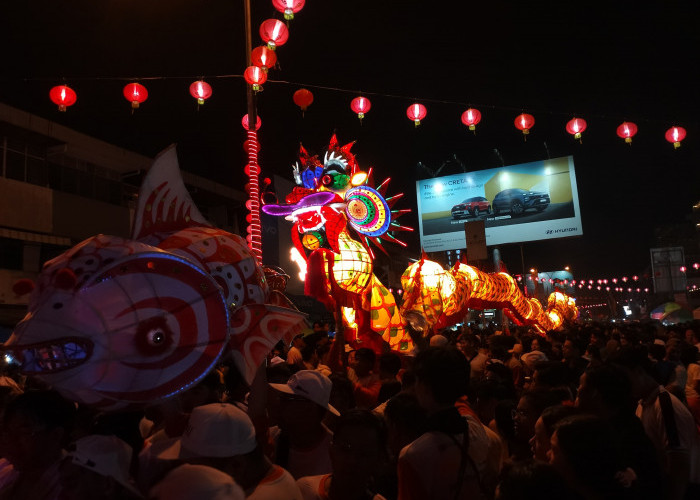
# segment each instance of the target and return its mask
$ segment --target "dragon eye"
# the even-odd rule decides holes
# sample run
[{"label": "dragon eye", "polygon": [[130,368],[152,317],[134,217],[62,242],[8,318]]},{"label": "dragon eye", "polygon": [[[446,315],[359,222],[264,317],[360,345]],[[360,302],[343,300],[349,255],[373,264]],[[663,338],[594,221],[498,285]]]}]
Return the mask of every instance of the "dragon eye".
[{"label": "dragon eye", "polygon": [[327,174],[322,177],[322,184],[326,186],[330,185],[332,183],[333,179],[330,175]]}]

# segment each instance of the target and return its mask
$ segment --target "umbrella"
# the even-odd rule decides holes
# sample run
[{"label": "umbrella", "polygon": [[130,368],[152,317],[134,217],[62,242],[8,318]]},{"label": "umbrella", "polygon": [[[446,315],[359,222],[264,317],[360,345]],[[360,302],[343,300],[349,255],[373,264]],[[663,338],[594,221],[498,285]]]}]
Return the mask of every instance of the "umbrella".
[{"label": "umbrella", "polygon": [[651,310],[650,317],[653,319],[662,320],[672,312],[682,309],[682,307],[680,304],[673,302],[667,302]]},{"label": "umbrella", "polygon": [[694,319],[692,311],[682,308],[671,312],[666,315],[662,320],[662,324],[667,325],[678,324],[692,321]]}]

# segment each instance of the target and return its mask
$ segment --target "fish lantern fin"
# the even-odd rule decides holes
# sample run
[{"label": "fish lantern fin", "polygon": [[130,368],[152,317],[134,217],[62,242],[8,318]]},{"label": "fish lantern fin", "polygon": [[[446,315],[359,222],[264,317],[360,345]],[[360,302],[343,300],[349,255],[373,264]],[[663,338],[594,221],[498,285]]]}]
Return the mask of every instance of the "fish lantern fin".
[{"label": "fish lantern fin", "polygon": [[178,163],[175,145],[171,145],[157,156],[144,179],[139,192],[138,201],[132,232],[132,238],[138,240],[155,237],[156,241],[149,241],[150,244],[156,244],[164,238],[155,235],[165,233],[165,235],[190,227],[213,227],[203,216],[194,203],[184,184]]}]

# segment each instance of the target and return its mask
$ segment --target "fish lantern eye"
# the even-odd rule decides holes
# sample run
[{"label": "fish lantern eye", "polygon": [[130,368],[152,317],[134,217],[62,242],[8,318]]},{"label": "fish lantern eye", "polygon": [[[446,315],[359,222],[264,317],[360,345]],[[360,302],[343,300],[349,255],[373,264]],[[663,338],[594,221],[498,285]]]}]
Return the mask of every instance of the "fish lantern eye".
[{"label": "fish lantern eye", "polygon": [[152,346],[157,346],[165,342],[166,336],[162,329],[155,329],[147,332],[147,342]]},{"label": "fish lantern eye", "polygon": [[136,347],[143,356],[156,356],[168,351],[173,342],[173,333],[164,318],[151,318],[140,324],[136,333],[135,338]]},{"label": "fish lantern eye", "polygon": [[333,181],[332,177],[329,175],[327,174],[322,177],[322,183],[325,187],[326,186],[330,185]]}]

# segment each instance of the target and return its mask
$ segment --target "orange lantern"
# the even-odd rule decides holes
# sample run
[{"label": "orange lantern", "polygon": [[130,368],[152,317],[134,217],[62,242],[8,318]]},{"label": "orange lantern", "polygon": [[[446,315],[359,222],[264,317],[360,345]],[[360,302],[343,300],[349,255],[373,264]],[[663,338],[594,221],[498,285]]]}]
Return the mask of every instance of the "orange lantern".
[{"label": "orange lantern", "polygon": [[414,103],[407,108],[407,116],[410,120],[414,121],[415,127],[419,126],[422,119],[424,119],[427,114],[427,110],[425,106],[418,103]]},{"label": "orange lantern", "polygon": [[302,112],[305,112],[310,104],[313,102],[313,96],[312,92],[303,88],[296,91],[293,95],[293,100],[295,104],[301,108]]},{"label": "orange lantern", "polygon": [[72,106],[77,100],[77,95],[71,88],[66,85],[54,86],[50,91],[49,96],[52,102],[58,106],[59,111],[65,112],[68,106]]},{"label": "orange lantern", "polygon": [[138,83],[130,83],[125,86],[123,90],[123,94],[126,99],[131,102],[132,109],[137,109],[141,103],[148,99],[148,93],[146,88],[142,85]]},{"label": "orange lantern", "polygon": [[357,114],[360,121],[361,122],[365,115],[371,108],[371,103],[369,99],[362,96],[354,98],[351,102],[351,109]]},{"label": "orange lantern", "polygon": [[203,105],[208,98],[212,96],[212,90],[210,85],[206,81],[200,80],[192,83],[189,88],[189,91],[192,97],[196,98],[199,105]]},{"label": "orange lantern", "polygon": [[257,66],[249,66],[244,73],[244,77],[248,84],[252,85],[252,90],[256,92],[262,88],[260,87],[267,79],[267,73]]},{"label": "orange lantern", "polygon": [[682,127],[678,127],[674,126],[667,130],[665,134],[665,138],[668,142],[673,143],[675,150],[681,146],[681,142],[686,136],[686,130]]},{"label": "orange lantern", "polygon": [[476,125],[480,122],[481,118],[481,114],[479,110],[473,108],[469,108],[465,111],[464,111],[461,117],[461,120],[464,125],[468,126],[469,130],[475,131]]},{"label": "orange lantern", "polygon": [[567,123],[566,128],[567,132],[574,136],[575,139],[581,139],[581,135],[587,127],[586,121],[580,118],[574,118]]},{"label": "orange lantern", "polygon": [[305,0],[273,0],[273,5],[279,12],[283,13],[285,20],[291,20],[294,18],[294,14],[298,13],[305,5]]},{"label": "orange lantern", "polygon": [[533,116],[529,114],[523,113],[516,117],[515,122],[515,127],[520,130],[521,130],[525,137],[529,134],[529,130],[534,126],[535,120]]},{"label": "orange lantern", "polygon": [[624,122],[618,126],[616,132],[619,137],[624,139],[626,143],[631,144],[632,142],[632,137],[637,134],[638,129],[637,124],[630,122]]},{"label": "orange lantern", "polygon": [[267,72],[269,68],[273,67],[277,61],[277,57],[274,51],[270,49],[265,45],[254,48],[251,53],[251,61],[252,65],[261,67],[263,71]]},{"label": "orange lantern", "polygon": [[289,34],[288,29],[284,22],[277,19],[268,19],[261,24],[260,29],[260,35],[262,39],[267,45],[269,49],[274,50],[279,46],[283,45],[287,42]]}]

